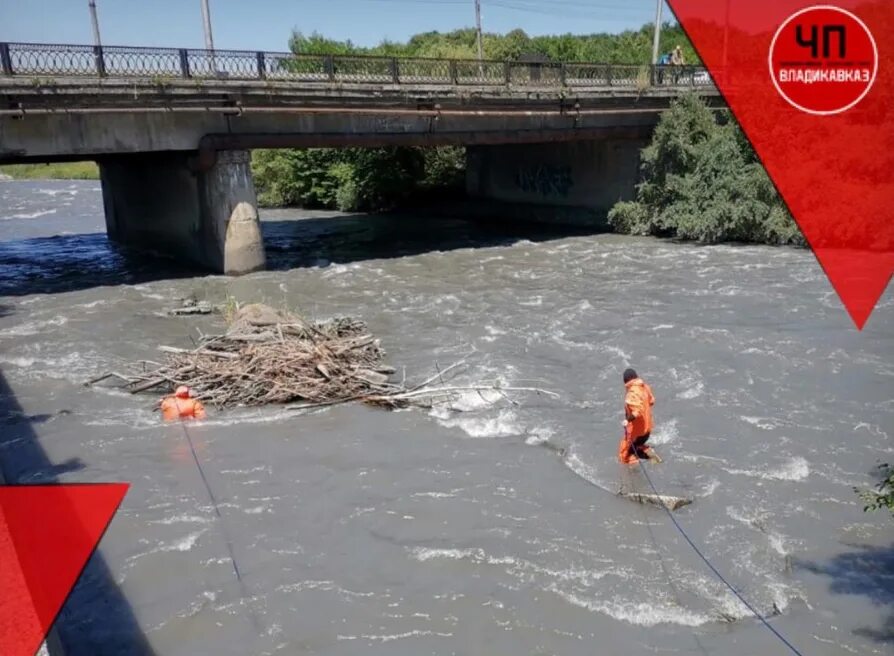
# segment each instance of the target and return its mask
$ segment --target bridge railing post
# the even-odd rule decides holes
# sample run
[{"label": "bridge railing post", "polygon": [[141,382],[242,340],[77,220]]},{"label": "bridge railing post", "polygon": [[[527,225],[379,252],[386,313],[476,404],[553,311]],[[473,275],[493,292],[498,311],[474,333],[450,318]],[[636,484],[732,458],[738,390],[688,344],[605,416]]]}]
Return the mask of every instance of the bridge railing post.
[{"label": "bridge railing post", "polygon": [[566,65],[563,61],[560,65],[559,73],[560,81],[560,85],[563,87],[567,86],[567,70]]},{"label": "bridge railing post", "polygon": [[511,62],[507,61],[503,63],[504,73],[504,81],[506,85],[510,85],[512,79]]},{"label": "bridge railing post", "polygon": [[458,84],[458,77],[457,64],[455,60],[449,60],[449,71],[450,83],[454,85]]},{"label": "bridge railing post", "polygon": [[399,63],[397,57],[392,57],[389,63],[391,78],[392,76],[392,80],[395,84],[399,84],[400,80],[399,75]]},{"label": "bridge railing post", "polygon": [[93,46],[95,66],[98,77],[105,77],[106,73],[103,50],[101,46]]},{"label": "bridge railing post", "polygon": [[606,80],[608,86],[613,86],[613,70],[610,64],[606,68]]},{"label": "bridge railing post", "polygon": [[4,43],[0,43],[0,69],[4,75],[10,76],[14,75],[8,43],[2,42]]},{"label": "bridge railing post", "polygon": [[181,74],[182,78],[190,78],[191,76],[188,53],[188,49],[179,49],[179,54]]},{"label": "bridge railing post", "polygon": [[332,55],[326,55],[323,62],[324,66],[324,70],[326,75],[330,81],[335,81],[335,72],[334,59]]},{"label": "bridge railing post", "polygon": [[256,52],[257,70],[259,79],[266,79],[266,69],[265,54],[261,51]]}]

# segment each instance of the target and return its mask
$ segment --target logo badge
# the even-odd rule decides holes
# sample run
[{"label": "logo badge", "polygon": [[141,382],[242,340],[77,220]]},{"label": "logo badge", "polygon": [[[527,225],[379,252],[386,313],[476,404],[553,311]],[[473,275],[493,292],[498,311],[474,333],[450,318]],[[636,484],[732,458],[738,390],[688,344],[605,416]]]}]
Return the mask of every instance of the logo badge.
[{"label": "logo badge", "polygon": [[803,9],[793,14],[780,25],[772,40],[769,56],[770,75],[776,89],[787,102],[801,111],[818,115],[836,114],[852,108],[866,96],[875,81],[878,65],[878,51],[874,38],[865,23],[852,13],[842,8],[825,5],[818,5]]}]

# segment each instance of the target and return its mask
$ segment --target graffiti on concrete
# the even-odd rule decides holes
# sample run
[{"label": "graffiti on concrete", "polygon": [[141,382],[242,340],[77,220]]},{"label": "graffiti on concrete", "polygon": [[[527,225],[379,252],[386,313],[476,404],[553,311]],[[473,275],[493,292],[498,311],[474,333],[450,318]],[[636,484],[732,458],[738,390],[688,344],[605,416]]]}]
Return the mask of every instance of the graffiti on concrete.
[{"label": "graffiti on concrete", "polygon": [[570,166],[555,166],[540,164],[517,170],[515,182],[518,188],[527,193],[537,193],[543,196],[552,196],[567,197],[573,183]]}]

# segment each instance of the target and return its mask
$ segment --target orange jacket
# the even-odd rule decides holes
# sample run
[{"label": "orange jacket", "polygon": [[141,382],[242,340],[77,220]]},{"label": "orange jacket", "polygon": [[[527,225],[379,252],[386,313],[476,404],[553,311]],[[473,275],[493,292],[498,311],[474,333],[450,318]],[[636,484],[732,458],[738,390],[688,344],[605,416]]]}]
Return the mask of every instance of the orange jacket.
[{"label": "orange jacket", "polygon": [[207,416],[203,405],[199,400],[192,398],[179,398],[175,396],[169,396],[164,399],[161,404],[161,410],[164,421],[171,421],[181,419],[203,419]]},{"label": "orange jacket", "polygon": [[636,378],[626,383],[625,406],[625,414],[628,419],[633,418],[628,425],[626,433],[631,440],[645,435],[651,432],[653,428],[652,412],[651,407],[656,402],[650,386],[640,378]]}]

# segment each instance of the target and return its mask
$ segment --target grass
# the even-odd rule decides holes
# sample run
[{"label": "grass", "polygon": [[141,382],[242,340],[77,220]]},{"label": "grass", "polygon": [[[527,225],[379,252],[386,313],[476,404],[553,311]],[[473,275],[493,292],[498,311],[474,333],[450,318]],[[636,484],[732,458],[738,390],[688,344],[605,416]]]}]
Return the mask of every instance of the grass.
[{"label": "grass", "polygon": [[87,161],[85,162],[76,162],[41,164],[20,164],[0,166],[0,176],[7,175],[14,179],[82,179],[99,180],[99,167],[93,162]]}]

